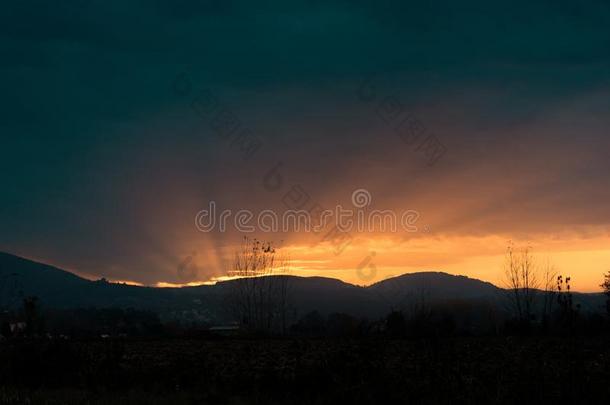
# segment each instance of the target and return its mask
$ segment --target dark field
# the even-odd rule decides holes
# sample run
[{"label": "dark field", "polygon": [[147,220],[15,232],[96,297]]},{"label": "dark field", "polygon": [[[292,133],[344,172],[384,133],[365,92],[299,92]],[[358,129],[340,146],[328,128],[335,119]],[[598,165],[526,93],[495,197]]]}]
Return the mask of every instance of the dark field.
[{"label": "dark field", "polygon": [[278,339],[192,340],[188,339],[7,342],[0,344],[1,376],[0,403],[24,403],[74,404],[155,403],[189,404],[193,403],[260,404],[279,403],[516,403],[544,402],[563,403],[604,403],[610,396],[610,339],[604,338],[470,338],[414,340],[371,339],[367,340],[304,340]]}]

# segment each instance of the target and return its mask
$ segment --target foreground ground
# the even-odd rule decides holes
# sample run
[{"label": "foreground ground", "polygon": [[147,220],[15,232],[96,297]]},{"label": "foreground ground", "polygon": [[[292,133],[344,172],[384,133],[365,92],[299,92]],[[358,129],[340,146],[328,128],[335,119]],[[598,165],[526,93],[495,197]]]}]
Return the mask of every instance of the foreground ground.
[{"label": "foreground ground", "polygon": [[610,395],[610,339],[604,338],[472,338],[409,340],[270,339],[198,340],[175,339],[159,340],[120,340],[33,342],[16,341],[0,343],[0,403],[107,404],[156,403],[189,404],[193,403],[262,404],[287,403],[335,403],[348,401],[352,403],[513,403],[517,402],[604,403]]}]

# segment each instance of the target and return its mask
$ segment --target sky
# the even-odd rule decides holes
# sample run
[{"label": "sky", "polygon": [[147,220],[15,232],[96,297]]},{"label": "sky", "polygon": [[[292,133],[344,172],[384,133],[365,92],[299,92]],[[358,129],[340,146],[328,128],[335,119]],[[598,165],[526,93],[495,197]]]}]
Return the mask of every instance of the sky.
[{"label": "sky", "polygon": [[290,256],[294,274],[327,276],[362,285],[413,271],[444,271],[502,284],[503,256],[509,241],[532,247],[540,264],[550,260],[561,274],[572,276],[574,290],[596,291],[610,265],[609,109],[610,105],[610,4],[600,1],[471,2],[337,1],[74,1],[57,4],[41,1],[8,1],[0,14],[0,103],[0,181],[0,250],[53,264],[84,276],[152,285],[179,285],[221,279],[231,267],[233,253],[245,234],[236,229],[205,231],[197,228],[196,216],[213,201],[219,210],[283,213],[297,199],[308,207],[353,207],[354,192],[364,189],[370,209],[417,213],[416,230],[349,232],[339,245],[330,232],[252,232],[245,236],[272,241]]}]

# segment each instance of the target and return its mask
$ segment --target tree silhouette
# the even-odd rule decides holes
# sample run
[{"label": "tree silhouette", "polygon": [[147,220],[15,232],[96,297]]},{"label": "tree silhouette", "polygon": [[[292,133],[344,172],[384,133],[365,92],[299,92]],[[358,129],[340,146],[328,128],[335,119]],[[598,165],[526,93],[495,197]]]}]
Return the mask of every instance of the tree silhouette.
[{"label": "tree silhouette", "polygon": [[289,309],[288,295],[289,283],[289,262],[287,258],[279,256],[275,247],[270,243],[244,237],[243,243],[240,249],[236,252],[233,267],[227,274],[231,277],[239,278],[231,284],[230,298],[233,314],[244,328],[255,331],[267,333],[278,329],[285,333],[287,326],[287,316]]},{"label": "tree silhouette", "polygon": [[606,301],[606,312],[609,317],[610,317],[610,271],[608,271],[604,276],[604,280],[600,287],[602,287],[603,291],[607,298]]},{"label": "tree silhouette", "polygon": [[531,251],[531,247],[516,248],[511,241],[507,249],[505,267],[506,287],[509,292],[508,296],[513,312],[518,320],[524,322],[529,322],[533,320],[533,304],[537,288],[539,287],[539,280]]},{"label": "tree silhouette", "polygon": [[557,278],[557,287],[558,297],[557,297],[560,310],[560,320],[564,327],[571,333],[574,328],[574,323],[581,305],[574,305],[571,290],[571,277],[568,276],[564,278],[561,274]]}]

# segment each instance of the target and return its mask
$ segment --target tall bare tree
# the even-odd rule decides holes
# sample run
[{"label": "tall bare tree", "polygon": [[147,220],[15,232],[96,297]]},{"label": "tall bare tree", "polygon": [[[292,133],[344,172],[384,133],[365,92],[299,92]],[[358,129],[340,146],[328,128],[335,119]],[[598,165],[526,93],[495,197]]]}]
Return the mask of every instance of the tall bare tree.
[{"label": "tall bare tree", "polygon": [[280,255],[272,243],[245,237],[241,246],[236,253],[232,269],[228,271],[229,276],[237,278],[231,285],[230,297],[232,311],[244,328],[259,332],[285,331],[287,322],[287,316],[289,309],[289,276],[290,266],[288,258]]},{"label": "tall bare tree", "polygon": [[610,271],[608,271],[608,272],[604,274],[604,280],[600,287],[602,287],[603,291],[607,298],[606,299],[606,307],[607,315],[610,316]]},{"label": "tall bare tree", "polygon": [[530,246],[518,248],[511,242],[507,249],[505,267],[506,286],[508,290],[509,301],[514,312],[518,319],[529,321],[533,319],[534,300],[538,288],[540,284]]},{"label": "tall bare tree", "polygon": [[544,297],[542,305],[542,319],[545,323],[549,320],[552,314],[555,301],[555,297],[557,293],[557,288],[556,281],[558,274],[556,268],[548,258],[541,269],[542,277],[542,285]]}]

